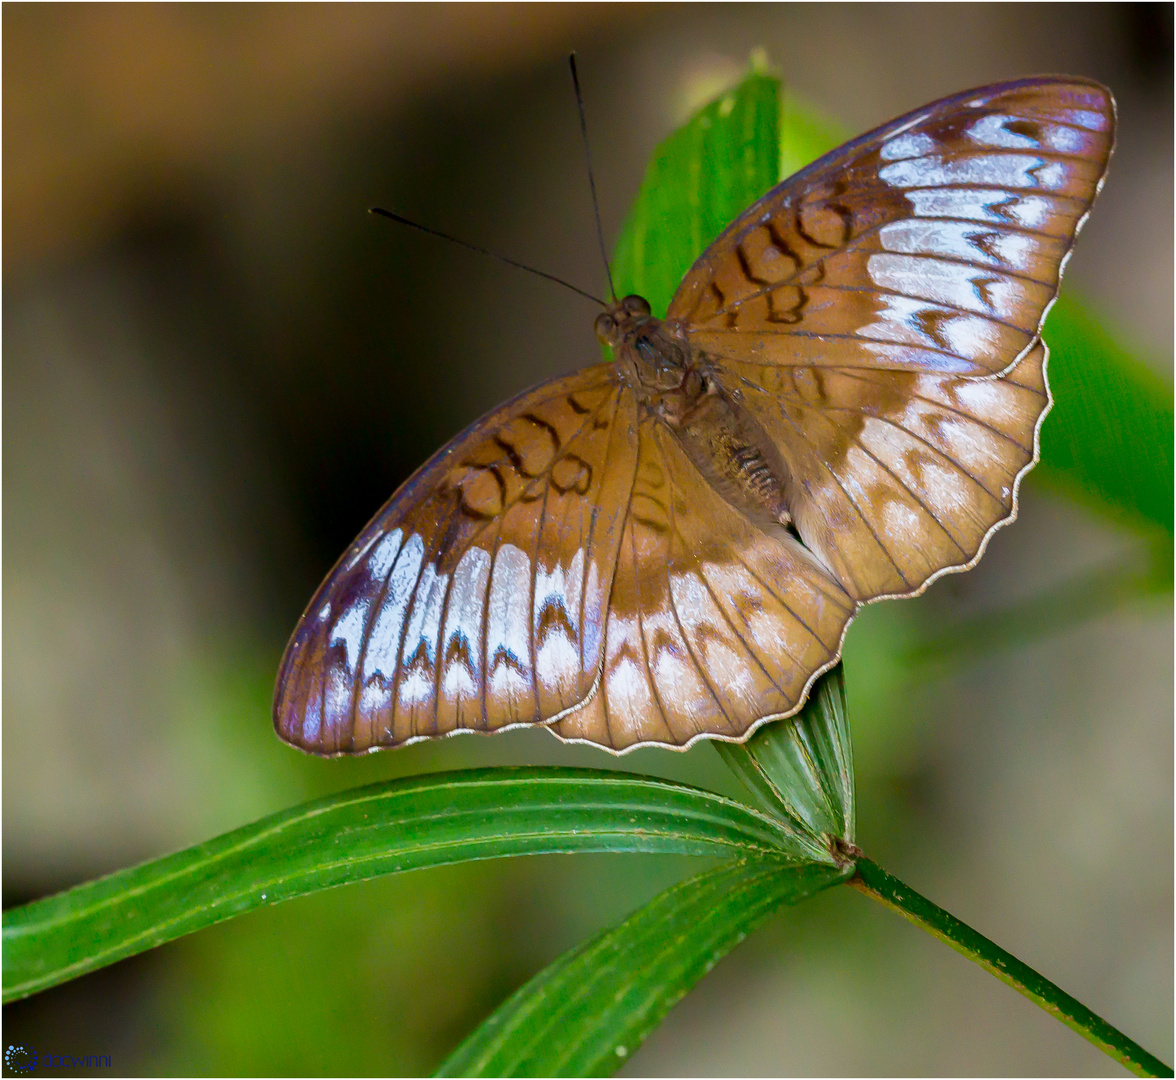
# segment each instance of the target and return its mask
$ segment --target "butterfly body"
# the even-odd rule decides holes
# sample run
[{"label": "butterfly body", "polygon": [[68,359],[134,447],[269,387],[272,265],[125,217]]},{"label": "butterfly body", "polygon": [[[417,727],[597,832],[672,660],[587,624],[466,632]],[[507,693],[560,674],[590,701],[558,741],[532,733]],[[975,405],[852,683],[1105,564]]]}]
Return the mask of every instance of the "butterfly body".
[{"label": "butterfly body", "polygon": [[751,414],[740,406],[736,397],[722,389],[704,359],[695,353],[684,330],[651,316],[647,300],[633,295],[611,304],[596,320],[597,337],[615,351],[618,378],[635,393],[643,416],[662,421],[700,473],[730,504],[764,528],[774,531],[790,521],[785,492],[789,476],[779,451]]},{"label": "butterfly body", "polygon": [[1050,406],[1041,328],[1075,237],[1102,183],[1113,143],[1114,107],[1109,91],[1086,80],[1049,77],[981,88],[931,104],[847,144],[769,191],[723,231],[688,271],[661,320],[639,296],[613,302],[597,319],[596,330],[616,359],[546,382],[484,416],[426,463],[372,520],[322,584],[294,632],[279,674],[273,718],[282,738],[312,753],[355,753],[455,733],[542,724],[561,738],[621,751],[647,743],[683,748],[704,737],[741,740],[762,724],[797,711],[815,678],[838,660],[846,627],[861,604],[883,597],[916,595],[940,575],[974,566],[995,530],[1015,518],[1019,481],[1037,459],[1039,427]]}]

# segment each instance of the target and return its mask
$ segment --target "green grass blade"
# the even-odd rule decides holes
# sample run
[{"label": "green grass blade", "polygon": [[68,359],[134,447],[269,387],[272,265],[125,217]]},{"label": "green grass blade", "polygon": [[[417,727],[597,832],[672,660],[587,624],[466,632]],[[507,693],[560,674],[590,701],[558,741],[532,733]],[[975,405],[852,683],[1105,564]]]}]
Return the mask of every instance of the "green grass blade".
[{"label": "green grass blade", "polygon": [[852,751],[842,668],[840,663],[816,682],[803,709],[793,718],[766,725],[744,744],[714,743],[715,749],[728,765],[773,813],[783,812],[785,819],[816,837],[840,839],[853,844],[855,826],[855,802]]},{"label": "green grass blade", "polygon": [[618,925],[563,955],[507,1000],[440,1067],[437,1076],[577,1076],[610,1075],[627,1059],[675,1004],[723,956],[783,903],[795,903],[845,879],[852,870],[758,860],[729,863],[673,886]]},{"label": "green grass blade", "polygon": [[829,861],[829,856],[783,823],[724,797],[670,782],[618,772],[560,768],[474,770],[411,778],[348,791],[277,814],[190,849],[125,870],[3,913],[4,1001],[20,998],[259,906],[383,874],[464,861],[525,854],[588,852],[646,852],[728,857],[767,855]]}]

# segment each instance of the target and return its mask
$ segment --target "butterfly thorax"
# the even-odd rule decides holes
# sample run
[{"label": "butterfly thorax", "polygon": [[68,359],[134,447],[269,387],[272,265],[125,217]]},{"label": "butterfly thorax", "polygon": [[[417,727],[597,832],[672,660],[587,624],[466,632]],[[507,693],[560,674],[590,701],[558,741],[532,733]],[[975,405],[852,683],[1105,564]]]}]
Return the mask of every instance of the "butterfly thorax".
[{"label": "butterfly thorax", "polygon": [[635,392],[645,414],[661,420],[677,439],[678,444],[711,485],[732,505],[761,527],[773,531],[791,521],[787,498],[792,485],[790,474],[776,445],[751,414],[711,376],[707,358],[697,353],[684,331],[652,316],[648,302],[637,296],[629,296],[610,305],[596,320],[596,332],[601,341],[612,346],[623,382]]},{"label": "butterfly thorax", "polygon": [[[647,301],[637,296],[629,296],[612,304],[597,318],[595,327],[598,338],[612,348],[624,379],[637,393],[643,402],[651,403],[663,394],[683,393],[688,379],[690,350],[684,335],[674,334],[664,322],[652,315]],[[692,380],[692,389],[698,393],[697,380]]]}]

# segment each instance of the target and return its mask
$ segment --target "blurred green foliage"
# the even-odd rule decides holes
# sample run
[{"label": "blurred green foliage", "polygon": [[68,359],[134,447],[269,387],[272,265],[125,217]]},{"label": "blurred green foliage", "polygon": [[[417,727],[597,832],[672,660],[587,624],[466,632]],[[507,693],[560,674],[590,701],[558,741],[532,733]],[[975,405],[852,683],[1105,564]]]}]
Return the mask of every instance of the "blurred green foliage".
[{"label": "blurred green foliage", "polygon": [[1173,419],[1172,388],[1112,337],[1084,303],[1065,289],[1047,319],[1044,336],[1050,348],[1049,374],[1055,405],[1041,433],[1041,476],[1084,505],[1133,529],[1162,530],[1169,542],[1162,563],[1170,575],[1173,523]]}]

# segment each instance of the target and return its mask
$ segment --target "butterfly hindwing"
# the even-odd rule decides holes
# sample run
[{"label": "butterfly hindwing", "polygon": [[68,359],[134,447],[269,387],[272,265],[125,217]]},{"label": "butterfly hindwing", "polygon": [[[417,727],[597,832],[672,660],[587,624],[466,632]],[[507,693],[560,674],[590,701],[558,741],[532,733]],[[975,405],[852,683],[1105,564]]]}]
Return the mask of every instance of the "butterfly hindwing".
[{"label": "butterfly hindwing", "polygon": [[766,718],[787,714],[799,707],[814,675],[835,660],[855,604],[834,579],[782,529],[776,537],[767,535],[718,495],[691,463],[668,428],[651,417],[641,423],[637,472],[622,534],[606,624],[603,669],[593,697],[551,726],[560,738],[588,741],[620,750],[642,742],[682,747],[705,733],[739,740]]},{"label": "butterfly hindwing", "polygon": [[1051,401],[1045,379],[1046,347],[1039,341],[1004,378],[975,378],[852,368],[773,368],[731,361],[723,366],[722,380],[740,389],[741,401],[778,446],[795,483],[790,507],[799,535],[857,601],[915,593],[946,568],[963,568],[975,562],[992,530],[1015,516],[1018,483],[1037,458],[1037,432]]},{"label": "butterfly hindwing", "polygon": [[546,722],[590,693],[600,662],[604,616],[635,463],[636,402],[607,364],[536,387],[478,422],[432,458],[391,498],[324,582],[298,625],[279,674],[274,721],[283,738],[315,753],[354,753],[465,729],[490,731],[521,723]]}]

